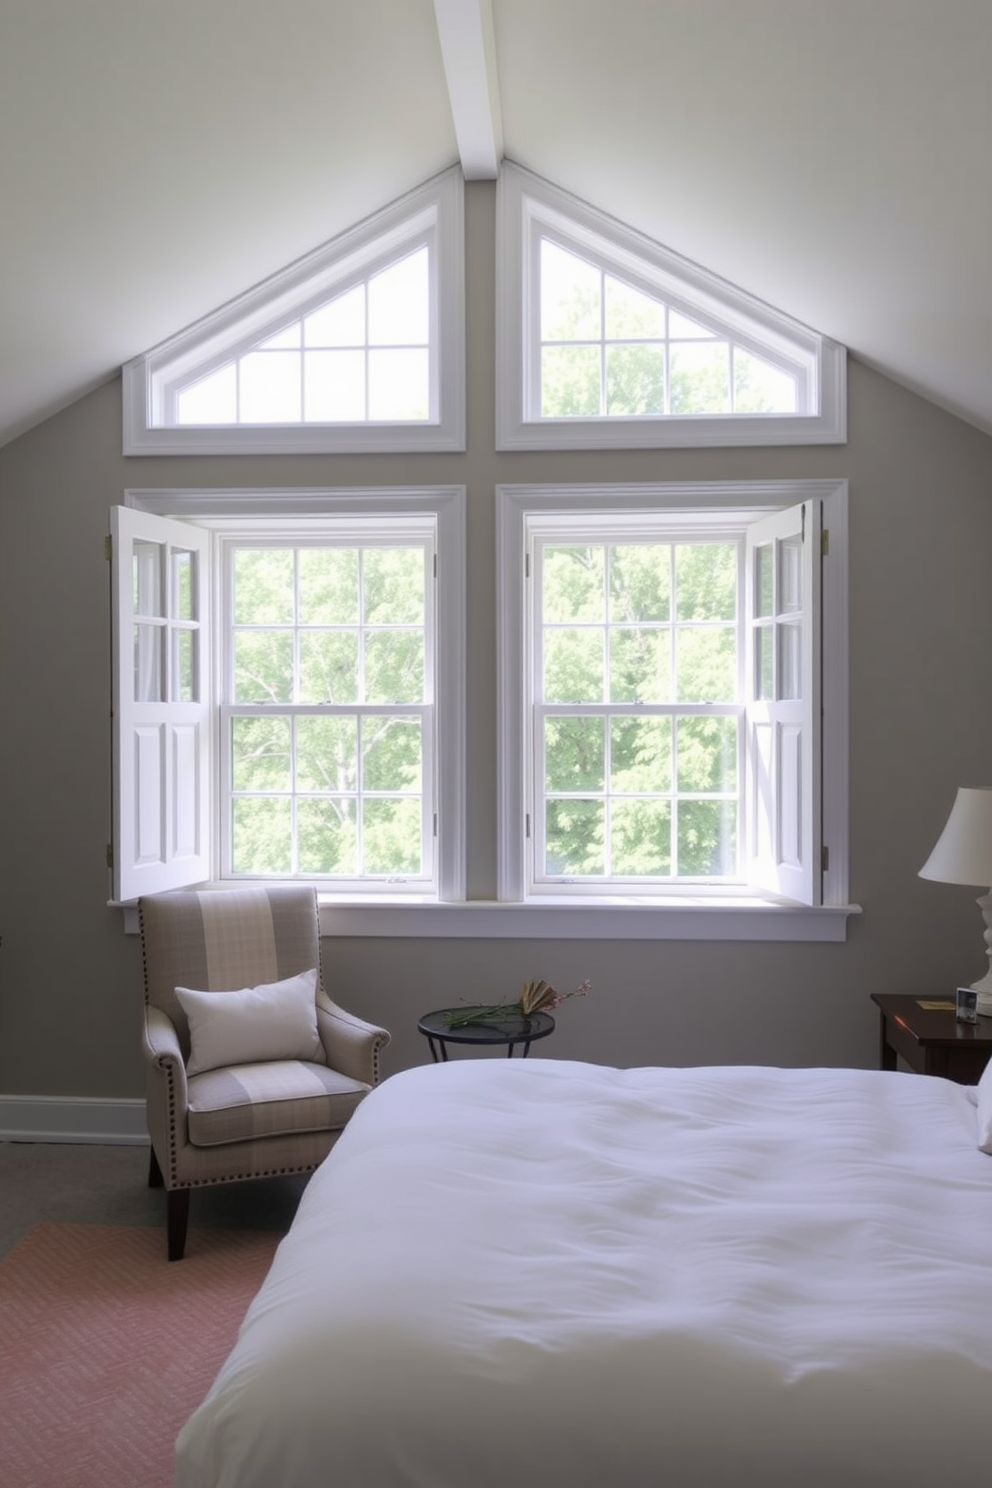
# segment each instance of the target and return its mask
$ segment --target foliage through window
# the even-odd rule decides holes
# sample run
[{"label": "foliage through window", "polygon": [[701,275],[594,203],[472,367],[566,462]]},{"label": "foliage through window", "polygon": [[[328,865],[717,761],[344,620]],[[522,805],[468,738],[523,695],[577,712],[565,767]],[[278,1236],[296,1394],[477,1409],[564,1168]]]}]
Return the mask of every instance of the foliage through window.
[{"label": "foliage through window", "polygon": [[433,622],[427,573],[433,552],[422,542],[393,546],[354,546],[346,543],[330,546],[229,546],[225,561],[232,590],[233,623],[226,633],[225,702],[221,710],[222,751],[230,773],[229,816],[224,835],[230,876],[275,877],[289,875],[337,879],[430,878],[430,824],[434,818],[429,717],[433,678],[430,656]]}]

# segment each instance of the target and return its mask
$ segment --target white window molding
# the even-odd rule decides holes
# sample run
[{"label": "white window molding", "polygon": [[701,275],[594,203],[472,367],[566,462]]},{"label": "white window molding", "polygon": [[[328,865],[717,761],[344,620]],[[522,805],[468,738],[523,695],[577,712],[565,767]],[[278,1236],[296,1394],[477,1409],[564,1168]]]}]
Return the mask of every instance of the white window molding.
[{"label": "white window molding", "polygon": [[[463,902],[466,888],[465,817],[465,491],[463,487],[426,488],[365,488],[350,490],[132,490],[125,493],[126,507],[163,519],[186,531],[204,528],[217,548],[234,535],[264,538],[266,534],[304,539],[319,537],[329,518],[354,518],[366,530],[376,517],[394,525],[420,520],[433,522],[437,562],[435,685],[436,768],[434,786],[437,817],[436,892],[424,902]],[[213,763],[204,780],[212,850],[182,882],[241,882],[245,879],[222,881],[219,877],[221,831],[217,731],[221,706],[212,682],[210,707],[213,717]],[[117,773],[115,842],[135,835],[125,818],[131,797],[121,795]],[[365,896],[402,903],[405,895],[400,887],[383,896],[383,885],[370,882],[367,891],[349,893],[348,898],[360,903]],[[134,894],[121,891],[119,869],[115,875],[115,903],[132,899]],[[405,893],[413,901],[424,898],[423,887],[412,886]],[[121,657],[130,657],[129,644],[124,639],[117,643]],[[212,678],[219,676],[214,640]],[[166,887],[182,886],[173,873]],[[215,597],[222,587],[214,584]]]},{"label": "white window molding", "polygon": [[[499,902],[545,913],[569,903],[581,913],[636,909],[648,919],[626,917],[627,926],[658,924],[646,938],[685,938],[690,925],[715,938],[753,938],[744,925],[750,923],[754,938],[782,938],[782,911],[797,912],[787,938],[836,938],[827,925],[846,927],[846,917],[857,910],[848,904],[847,603],[847,489],[845,481],[803,480],[774,482],[680,483],[651,486],[505,486],[497,489],[498,780],[497,784],[498,890]],[[527,602],[525,568],[529,536],[535,525],[564,511],[580,513],[584,521],[608,520],[618,513],[666,514],[673,524],[736,532],[759,518],[811,500],[823,503],[823,527],[829,531],[829,558],[824,561],[821,688],[822,714],[822,835],[816,841],[830,847],[812,904],[801,905],[748,883],[715,886],[712,890],[684,887],[640,895],[605,891],[598,897],[585,885],[576,893],[537,895],[529,890],[525,823],[528,801],[525,755],[527,735],[525,677],[533,659],[526,629]],[[766,932],[755,930],[765,916]]]},{"label": "white window molding", "polygon": [[[123,367],[123,451],[125,455],[344,453],[460,451],[465,449],[464,184],[457,166],[437,177]],[[422,421],[180,425],[175,421],[176,390],[195,373],[213,370],[374,273],[422,245],[428,249],[430,289],[430,415]]]},{"label": "white window molding", "polygon": [[[803,445],[846,441],[846,350],[837,344],[520,167],[504,162],[497,188],[497,448],[507,450]],[[544,237],[621,279],[624,283],[725,334],[734,343],[795,373],[799,399],[796,413],[692,414],[549,418],[541,417],[539,377],[540,331],[540,242]]]}]

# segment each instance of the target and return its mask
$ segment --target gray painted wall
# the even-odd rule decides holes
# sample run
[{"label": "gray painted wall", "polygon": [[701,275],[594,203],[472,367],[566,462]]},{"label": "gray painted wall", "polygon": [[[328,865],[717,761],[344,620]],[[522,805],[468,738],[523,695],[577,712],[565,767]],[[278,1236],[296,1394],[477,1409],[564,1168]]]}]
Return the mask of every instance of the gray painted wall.
[{"label": "gray painted wall", "polygon": [[854,361],[849,368],[849,444],[830,448],[568,454],[495,454],[493,447],[493,187],[477,182],[468,187],[469,451],[463,455],[125,460],[121,455],[120,381],[114,380],[0,452],[0,1096],[137,1097],[144,1089],[138,1050],[142,994],[139,944],[110,907],[104,852],[110,833],[109,575],[103,552],[109,509],[128,487],[464,483],[468,492],[469,893],[491,899],[495,890],[494,486],[499,482],[844,477],[850,481],[851,575],[851,898],[864,907],[841,945],[348,939],[325,943],[325,980],[338,1000],[393,1030],[387,1073],[424,1060],[427,1048],[414,1029],[418,1013],[463,996],[514,996],[521,980],[542,975],[563,989],[591,977],[593,994],[562,1009],[556,1034],[540,1053],[620,1064],[733,1062],[872,1066],[878,1049],[872,990],[941,994],[985,969],[977,891],[924,882],[916,876],[943,824],[958,784],[992,784],[992,694],[987,685],[987,649],[992,627],[992,441]]}]

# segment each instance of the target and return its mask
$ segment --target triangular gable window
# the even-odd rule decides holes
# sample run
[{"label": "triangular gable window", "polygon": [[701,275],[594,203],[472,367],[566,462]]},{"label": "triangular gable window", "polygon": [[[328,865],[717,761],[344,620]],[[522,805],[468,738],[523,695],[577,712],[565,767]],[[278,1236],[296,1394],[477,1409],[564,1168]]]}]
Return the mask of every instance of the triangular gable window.
[{"label": "triangular gable window", "polygon": [[506,164],[498,189],[498,247],[499,353],[497,440],[499,449],[634,448],[832,443],[846,439],[846,353],[840,346],[519,168]]},{"label": "triangular gable window", "polygon": [[124,367],[124,454],[350,452],[464,449],[464,249],[462,176],[458,169],[450,171]]}]

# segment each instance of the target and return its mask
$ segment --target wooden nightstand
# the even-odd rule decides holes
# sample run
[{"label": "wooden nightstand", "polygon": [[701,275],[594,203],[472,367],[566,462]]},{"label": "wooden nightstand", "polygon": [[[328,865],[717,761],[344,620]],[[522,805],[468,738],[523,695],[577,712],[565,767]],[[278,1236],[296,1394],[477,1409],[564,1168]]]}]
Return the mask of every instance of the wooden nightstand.
[{"label": "wooden nightstand", "polygon": [[920,1001],[948,999],[872,993],[871,997],[880,1010],[880,1069],[896,1070],[900,1057],[914,1072],[944,1077],[963,1084],[976,1084],[992,1054],[992,1019],[980,1018],[976,1024],[958,1022],[953,1009],[929,1009],[920,1007]]}]

